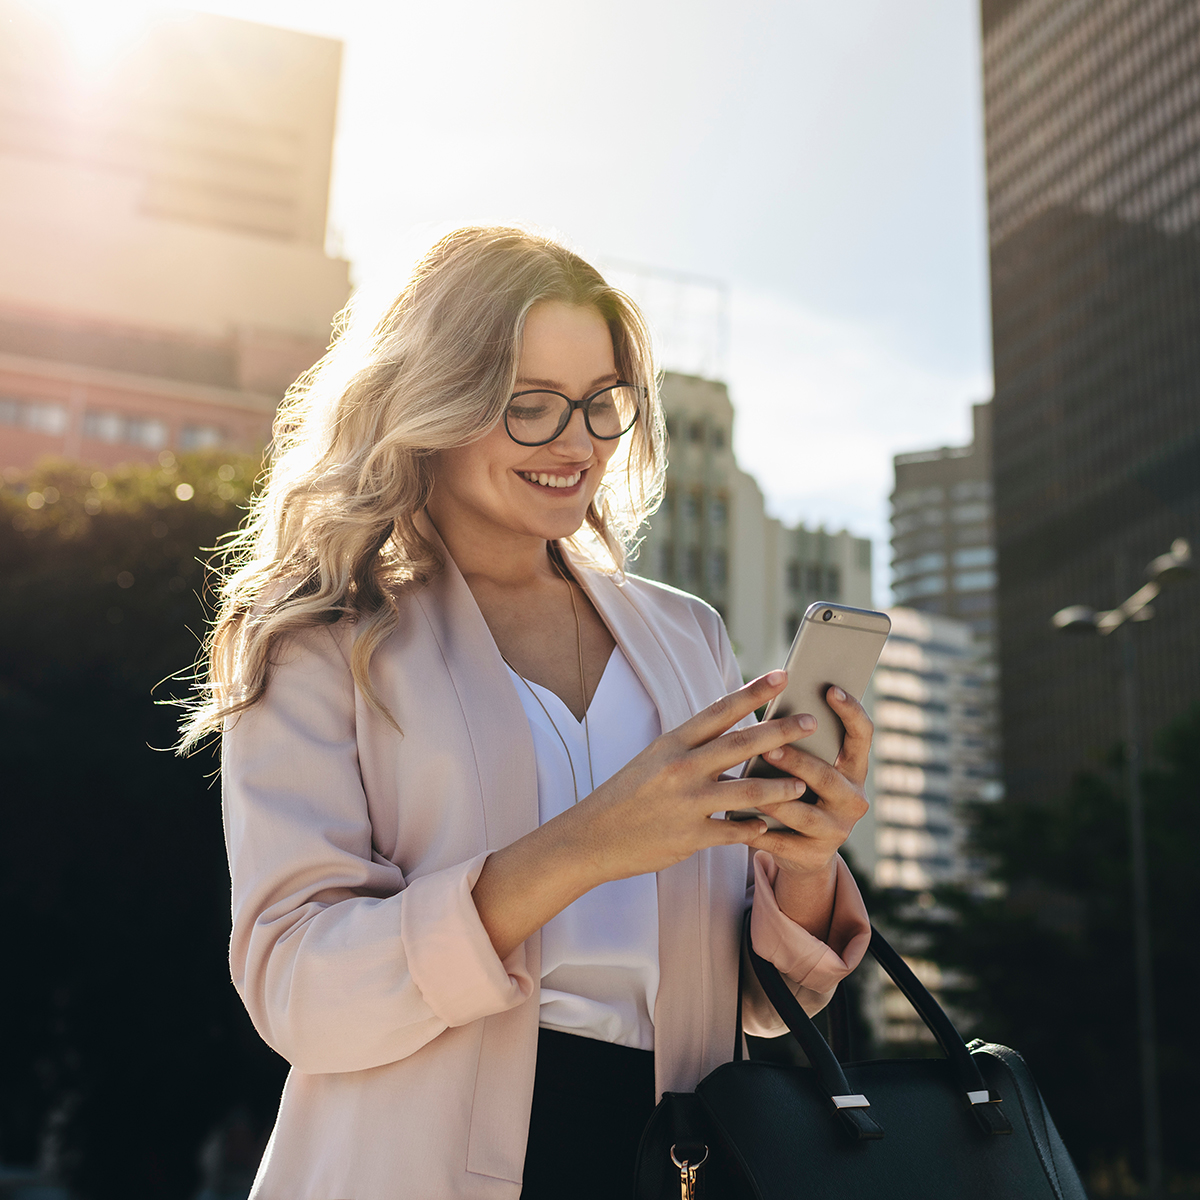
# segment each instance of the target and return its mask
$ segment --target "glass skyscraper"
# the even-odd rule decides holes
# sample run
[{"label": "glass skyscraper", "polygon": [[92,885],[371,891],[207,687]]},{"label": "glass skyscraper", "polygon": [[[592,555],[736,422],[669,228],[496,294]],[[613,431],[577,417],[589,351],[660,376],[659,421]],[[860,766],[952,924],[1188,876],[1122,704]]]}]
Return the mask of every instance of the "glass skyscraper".
[{"label": "glass skyscraper", "polygon": [[[1002,722],[1007,792],[1012,799],[1039,799],[1062,790],[1074,770],[1094,762],[1120,738],[1117,646],[1107,639],[1071,639],[1051,630],[1051,616],[1069,603],[1110,609],[1142,583],[1145,564],[1181,536],[1200,541],[1200,2],[1186,0],[983,0],[985,107],[994,354],[994,515],[997,550]],[[1141,710],[1146,738],[1200,697],[1200,583],[1165,592],[1152,621],[1131,631],[1138,644]]]}]

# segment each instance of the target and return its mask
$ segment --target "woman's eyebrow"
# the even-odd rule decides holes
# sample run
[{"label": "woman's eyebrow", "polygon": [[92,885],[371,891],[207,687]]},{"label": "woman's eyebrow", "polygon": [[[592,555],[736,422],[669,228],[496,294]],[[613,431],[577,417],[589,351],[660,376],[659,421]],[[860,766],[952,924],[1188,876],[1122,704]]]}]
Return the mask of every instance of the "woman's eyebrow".
[{"label": "woman's eyebrow", "polygon": [[[526,377],[522,376],[516,379],[515,384],[524,385],[556,391],[561,391],[564,386],[561,381],[539,378]],[[616,381],[620,378],[617,373],[611,372],[593,380],[588,389],[589,391],[599,386]]]}]

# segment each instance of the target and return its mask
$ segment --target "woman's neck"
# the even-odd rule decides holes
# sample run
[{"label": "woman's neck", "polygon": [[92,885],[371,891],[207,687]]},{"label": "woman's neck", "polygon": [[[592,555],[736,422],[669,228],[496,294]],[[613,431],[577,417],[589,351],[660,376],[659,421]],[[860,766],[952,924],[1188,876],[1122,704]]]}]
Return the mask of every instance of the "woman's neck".
[{"label": "woman's neck", "polygon": [[503,590],[518,589],[558,579],[558,574],[551,561],[548,542],[541,538],[505,531],[490,530],[486,533],[449,521],[438,522],[433,513],[427,513],[459,571],[468,582],[483,581]]}]

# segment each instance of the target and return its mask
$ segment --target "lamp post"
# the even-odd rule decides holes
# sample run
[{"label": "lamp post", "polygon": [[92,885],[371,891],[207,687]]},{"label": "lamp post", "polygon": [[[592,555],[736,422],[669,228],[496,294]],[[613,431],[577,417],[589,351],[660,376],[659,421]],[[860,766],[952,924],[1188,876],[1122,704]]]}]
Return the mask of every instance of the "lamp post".
[{"label": "lamp post", "polygon": [[1122,698],[1126,786],[1129,799],[1135,970],[1147,1193],[1151,1200],[1161,1200],[1163,1172],[1154,1007],[1154,997],[1144,807],[1141,785],[1141,755],[1137,700],[1136,651],[1131,625],[1154,617],[1152,602],[1167,584],[1186,578],[1191,572],[1190,544],[1183,538],[1173,541],[1170,551],[1155,558],[1146,569],[1147,582],[1115,609],[1100,612],[1083,605],[1071,605],[1054,614],[1052,625],[1061,632],[1108,635],[1121,630]]}]

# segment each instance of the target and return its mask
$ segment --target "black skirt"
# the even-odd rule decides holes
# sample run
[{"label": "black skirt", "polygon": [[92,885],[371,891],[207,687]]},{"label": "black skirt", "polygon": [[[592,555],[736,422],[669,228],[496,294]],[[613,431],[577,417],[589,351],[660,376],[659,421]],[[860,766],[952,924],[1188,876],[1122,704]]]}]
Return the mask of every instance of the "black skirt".
[{"label": "black skirt", "polygon": [[654,1053],[540,1028],[530,1130],[525,1162],[522,1200],[625,1200],[632,1195],[634,1170],[640,1137],[655,1105]]}]

